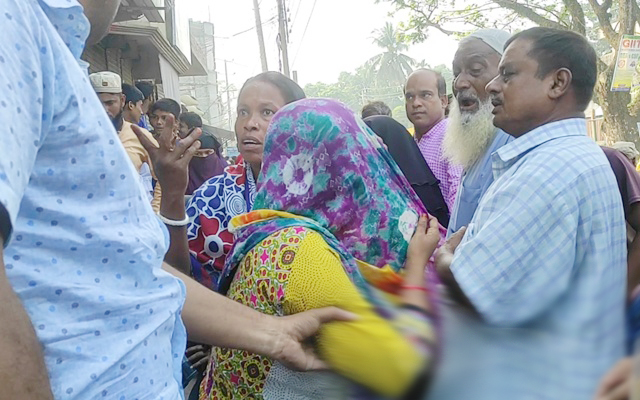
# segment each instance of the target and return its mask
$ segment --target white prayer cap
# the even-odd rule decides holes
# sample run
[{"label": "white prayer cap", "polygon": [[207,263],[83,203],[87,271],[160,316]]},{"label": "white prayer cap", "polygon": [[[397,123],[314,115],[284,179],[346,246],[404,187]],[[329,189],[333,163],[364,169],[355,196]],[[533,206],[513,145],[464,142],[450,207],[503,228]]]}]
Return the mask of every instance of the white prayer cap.
[{"label": "white prayer cap", "polygon": [[504,49],[506,43],[512,35],[508,32],[502,30],[494,29],[481,29],[473,33],[463,40],[464,41],[470,38],[475,38],[481,40],[495,50],[499,55],[503,55]]},{"label": "white prayer cap", "polygon": [[104,71],[90,74],[89,78],[94,89],[97,93],[113,93],[115,94],[122,93],[122,82],[121,78],[118,74],[108,71]]}]

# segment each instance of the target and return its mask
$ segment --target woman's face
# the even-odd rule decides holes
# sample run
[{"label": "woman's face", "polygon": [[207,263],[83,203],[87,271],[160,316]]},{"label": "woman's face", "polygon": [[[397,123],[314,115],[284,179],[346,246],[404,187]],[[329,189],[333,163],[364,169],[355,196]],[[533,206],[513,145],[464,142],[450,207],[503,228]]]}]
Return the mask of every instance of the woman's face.
[{"label": "woman's face", "polygon": [[247,85],[241,92],[238,100],[237,113],[237,119],[235,125],[235,130],[237,138],[238,148],[244,159],[251,165],[254,170],[259,170],[262,160],[265,139],[268,126],[274,114],[286,104],[285,100],[277,87],[267,82],[254,81]]}]

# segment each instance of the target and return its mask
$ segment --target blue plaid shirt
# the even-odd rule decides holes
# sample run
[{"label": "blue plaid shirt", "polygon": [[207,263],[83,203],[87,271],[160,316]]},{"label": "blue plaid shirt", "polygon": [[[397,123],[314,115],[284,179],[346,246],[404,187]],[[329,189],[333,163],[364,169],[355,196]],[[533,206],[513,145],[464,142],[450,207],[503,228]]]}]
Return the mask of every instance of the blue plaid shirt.
[{"label": "blue plaid shirt", "polygon": [[[457,282],[481,316],[481,321],[450,305],[445,312],[445,346],[443,368],[434,386],[433,399],[445,399],[588,399],[592,397],[599,379],[624,353],[624,310],[626,267],[626,242],[624,213],[615,177],[603,152],[586,134],[585,119],[567,119],[542,126],[500,148],[493,156],[494,182],[482,199],[463,240],[456,252],[451,268]],[[465,359],[478,365],[471,380],[465,374]],[[465,355],[455,353],[471,341],[478,344]],[[453,388],[455,381],[467,383]],[[450,363],[460,363],[459,369]]]},{"label": "blue plaid shirt", "polygon": [[[168,242],[168,232],[152,211],[136,171],[120,142],[113,126],[78,62],[90,25],[77,0],[3,0],[0,15],[0,87],[0,120],[2,124],[2,143],[0,147],[0,206],[9,216],[12,234],[5,239],[4,261],[7,275],[29,316],[42,346],[55,400],[113,399],[118,400],[149,399],[182,400],[181,363],[186,343],[186,333],[180,317],[186,291],[181,281],[161,269]],[[15,374],[30,373],[16,369]]]}]

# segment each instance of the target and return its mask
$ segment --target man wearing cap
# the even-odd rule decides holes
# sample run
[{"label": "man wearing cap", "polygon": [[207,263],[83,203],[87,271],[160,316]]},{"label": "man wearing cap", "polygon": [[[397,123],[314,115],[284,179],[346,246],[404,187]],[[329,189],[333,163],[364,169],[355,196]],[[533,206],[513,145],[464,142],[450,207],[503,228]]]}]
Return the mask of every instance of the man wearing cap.
[{"label": "man wearing cap", "polygon": [[[118,133],[118,136],[127,154],[133,163],[139,173],[145,163],[149,166],[153,176],[153,170],[150,157],[131,128],[132,123],[124,119],[124,110],[126,102],[126,96],[123,94],[121,77],[118,74],[108,71],[94,73],[89,76],[91,83],[99,98],[106,112]],[[152,207],[154,211],[158,212],[160,207],[161,197],[161,189],[159,184],[155,185],[152,202]],[[158,144],[149,131],[143,128],[143,133],[156,145]]]},{"label": "man wearing cap", "polygon": [[[505,44],[511,35],[503,31],[491,29],[482,29],[461,40],[453,61],[454,82],[453,89],[456,100],[450,106],[449,122],[443,143],[444,154],[451,162],[464,166],[464,171],[447,231],[449,236],[470,223],[481,198],[493,182],[491,154],[514,139],[493,125],[492,105],[485,87],[498,73],[498,67]],[[447,339],[443,351],[443,362],[434,382],[430,400],[474,398],[473,388],[494,378],[485,374],[490,363],[485,352],[491,333],[482,321],[448,296],[444,295],[442,308],[443,332]],[[461,375],[469,376],[465,385],[455,384],[452,380]]]},{"label": "man wearing cap", "polygon": [[494,29],[482,29],[461,40],[453,61],[453,71],[454,75],[453,90],[456,99],[450,107],[449,123],[443,143],[444,153],[453,163],[464,167],[464,171],[452,212],[448,232],[448,236],[469,224],[481,198],[493,181],[491,154],[514,138],[493,126],[492,104],[484,87],[498,74],[498,67],[506,41],[512,36],[507,32]]}]

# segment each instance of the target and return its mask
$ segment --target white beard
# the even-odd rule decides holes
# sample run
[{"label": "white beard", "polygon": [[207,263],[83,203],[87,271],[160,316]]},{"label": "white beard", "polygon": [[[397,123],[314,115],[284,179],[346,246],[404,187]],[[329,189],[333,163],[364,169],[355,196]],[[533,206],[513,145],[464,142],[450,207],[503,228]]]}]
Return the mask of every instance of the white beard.
[{"label": "white beard", "polygon": [[481,102],[478,110],[475,113],[461,112],[458,103],[454,100],[450,108],[449,120],[447,129],[443,144],[444,156],[455,164],[461,165],[466,170],[473,166],[483,156],[495,137],[497,131],[493,123],[493,106],[490,101]]}]

